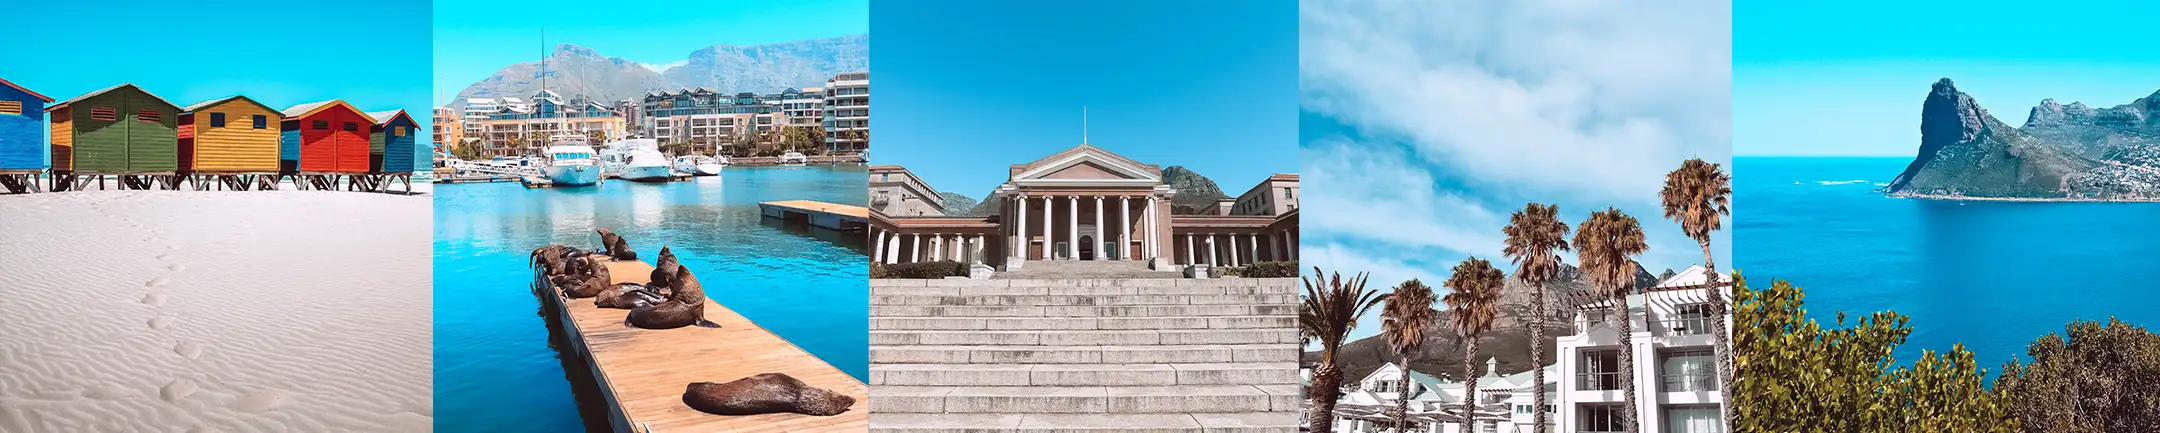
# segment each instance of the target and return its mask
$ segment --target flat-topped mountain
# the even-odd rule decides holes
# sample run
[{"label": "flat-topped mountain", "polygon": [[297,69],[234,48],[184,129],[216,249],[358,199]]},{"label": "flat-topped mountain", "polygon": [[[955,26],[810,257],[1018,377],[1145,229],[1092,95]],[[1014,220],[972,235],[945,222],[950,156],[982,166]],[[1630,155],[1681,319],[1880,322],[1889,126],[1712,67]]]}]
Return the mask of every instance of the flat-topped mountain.
[{"label": "flat-topped mountain", "polygon": [[[571,44],[559,44],[546,59],[546,87],[567,98],[583,98],[607,103],[640,98],[648,92],[703,87],[723,92],[775,93],[787,88],[819,87],[838,73],[868,71],[868,35],[855,35],[748,46],[716,45],[692,51],[681,64],[661,70],[618,57],[607,57],[593,49]],[[541,63],[537,61],[512,64],[462,90],[451,105],[460,108],[466,98],[530,97],[541,88]]]},{"label": "flat-topped mountain", "polygon": [[1953,82],[1947,78],[1936,81],[1922,106],[1920,149],[1914,160],[1884,191],[1899,196],[2025,199],[2087,200],[2160,199],[2160,118],[2160,93],[2112,108],[2096,109],[2077,102],[2065,106],[2048,99],[2032,109],[2024,128],[2011,127],[1992,116],[1969,95],[1957,90]]}]

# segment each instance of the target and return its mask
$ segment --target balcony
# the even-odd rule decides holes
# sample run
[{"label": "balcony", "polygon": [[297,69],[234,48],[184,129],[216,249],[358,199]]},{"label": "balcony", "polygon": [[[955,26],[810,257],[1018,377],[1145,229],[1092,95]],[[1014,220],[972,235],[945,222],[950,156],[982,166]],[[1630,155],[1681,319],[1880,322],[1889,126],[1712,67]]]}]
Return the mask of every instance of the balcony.
[{"label": "balcony", "polygon": [[1657,320],[1652,323],[1653,331],[1659,335],[1668,335],[1672,336],[1685,335],[1707,335],[1711,333],[1712,318],[1703,316],[1683,316],[1679,317]]},{"label": "balcony", "polygon": [[1669,373],[1661,374],[1660,392],[1695,392],[1718,391],[1717,377],[1713,371],[1694,371],[1685,373]]},{"label": "balcony", "polygon": [[1622,372],[1593,372],[1577,373],[1577,379],[1576,390],[1583,391],[1609,391],[1621,389]]}]

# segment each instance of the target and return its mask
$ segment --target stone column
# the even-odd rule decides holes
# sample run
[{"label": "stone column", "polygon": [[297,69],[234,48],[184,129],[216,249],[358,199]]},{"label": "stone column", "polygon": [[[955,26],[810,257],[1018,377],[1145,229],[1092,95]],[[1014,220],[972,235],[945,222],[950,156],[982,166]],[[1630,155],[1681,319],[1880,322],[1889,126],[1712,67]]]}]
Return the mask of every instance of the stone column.
[{"label": "stone column", "polygon": [[884,231],[878,230],[874,239],[874,246],[872,250],[872,256],[873,262],[880,262],[884,257],[884,245],[886,237],[888,233]]},{"label": "stone column", "polygon": [[1269,241],[1269,252],[1276,261],[1284,260],[1288,257],[1281,248],[1282,242],[1281,236],[1272,234],[1268,237]]},{"label": "stone column", "polygon": [[1027,228],[1028,203],[1026,196],[1016,196],[1018,218],[1014,227],[1016,242],[1008,246],[1008,250],[1011,256],[1024,261],[1029,239],[1025,232]]},{"label": "stone column", "polygon": [[1054,243],[1054,231],[1053,227],[1054,221],[1054,197],[1048,196],[1044,196],[1045,210],[1043,214],[1043,232],[1045,240],[1041,249],[1044,260],[1050,260],[1054,258],[1052,251]]},{"label": "stone column", "polygon": [[1130,242],[1130,234],[1132,225],[1130,219],[1129,196],[1119,196],[1120,213],[1119,218],[1120,224],[1120,228],[1118,232],[1117,249],[1118,253],[1115,258],[1121,260],[1130,260],[1131,251]]},{"label": "stone column", "polygon": [[920,261],[921,251],[920,245],[922,237],[918,234],[909,234],[910,240],[908,247],[909,250],[906,262],[913,263]]},{"label": "stone column", "polygon": [[1260,253],[1259,238],[1257,233],[1248,234],[1248,243],[1249,259],[1255,264],[1261,261]]},{"label": "stone column", "polygon": [[1210,233],[1206,235],[1204,243],[1208,249],[1206,254],[1207,260],[1207,264],[1211,267],[1219,266],[1219,258],[1216,249],[1215,234]]},{"label": "stone column", "polygon": [[1239,257],[1238,252],[1239,248],[1238,240],[1234,233],[1226,235],[1229,241],[1229,247],[1226,251],[1229,266],[1234,267],[1239,266]]},{"label": "stone column", "polygon": [[1185,264],[1188,265],[1196,264],[1193,238],[1193,234],[1188,233],[1185,239]]},{"label": "stone column", "polygon": [[1069,239],[1067,247],[1068,259],[1078,260],[1078,243],[1079,231],[1078,227],[1079,217],[1078,199],[1079,195],[1068,196],[1068,203],[1071,210],[1068,215],[1068,227]]},{"label": "stone column", "polygon": [[977,264],[981,263],[981,259],[986,251],[983,235],[976,235],[973,240],[973,244],[968,255],[971,259],[970,262]]},{"label": "stone column", "polygon": [[1157,215],[1155,199],[1152,193],[1146,200],[1146,208],[1143,216],[1146,220],[1144,225],[1147,232],[1144,241],[1147,252],[1146,259],[1151,260],[1162,255],[1159,245],[1159,224]]},{"label": "stone column", "polygon": [[930,248],[929,261],[933,262],[942,260],[943,246],[943,234],[932,233],[929,246]]},{"label": "stone column", "polygon": [[1093,260],[1104,260],[1107,252],[1101,245],[1106,243],[1104,217],[1103,200],[1103,196],[1094,196],[1094,232],[1092,248],[1098,251]]},{"label": "stone column", "polygon": [[886,246],[885,259],[885,264],[892,264],[897,263],[899,256],[901,240],[899,234],[894,234],[890,243]]}]

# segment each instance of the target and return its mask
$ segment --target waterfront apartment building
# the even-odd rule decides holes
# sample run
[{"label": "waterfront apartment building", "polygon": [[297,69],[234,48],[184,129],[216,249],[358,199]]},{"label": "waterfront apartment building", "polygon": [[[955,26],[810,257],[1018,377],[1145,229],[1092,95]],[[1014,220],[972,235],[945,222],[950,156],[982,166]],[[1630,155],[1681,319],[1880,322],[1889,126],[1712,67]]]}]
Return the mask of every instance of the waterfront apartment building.
[{"label": "waterfront apartment building", "polygon": [[480,122],[487,119],[502,108],[504,99],[515,101],[515,98],[467,98],[463,107],[463,112],[460,116],[463,137],[478,138],[484,137],[485,132]]},{"label": "waterfront apartment building", "polygon": [[615,103],[613,108],[622,118],[630,134],[642,138],[650,138],[650,132],[643,128],[642,124],[644,110],[640,99],[624,99]]},{"label": "waterfront apartment building", "polygon": [[861,152],[868,150],[869,114],[870,97],[868,72],[852,72],[840,74],[829,80],[824,88],[825,96],[823,122],[828,150],[834,153]]},{"label": "waterfront apartment building", "polygon": [[432,133],[432,144],[439,149],[445,149],[450,145],[463,143],[464,129],[459,112],[445,105],[433,108],[431,121]]},{"label": "waterfront apartment building", "polygon": [[785,127],[794,128],[822,128],[826,98],[823,87],[813,87],[794,92],[783,92],[781,100],[781,109],[788,122]]},{"label": "waterfront apartment building", "polygon": [[900,166],[871,166],[869,170],[869,189],[871,209],[886,216],[944,216],[943,208],[944,204],[942,196],[910,171]]},{"label": "waterfront apartment building", "polygon": [[777,96],[763,96],[753,93],[723,94],[707,88],[648,93],[641,101],[640,129],[648,136],[663,144],[689,143],[695,148],[713,152],[732,144],[744,135],[756,130],[761,121],[769,128],[773,125],[773,114],[781,112]]},{"label": "waterfront apartment building", "polygon": [[[543,90],[534,94],[530,103],[512,98],[503,98],[495,111],[478,121],[481,133],[478,137],[488,144],[487,152],[492,156],[533,154],[544,148],[548,139],[558,134],[577,134],[589,136],[596,143],[626,139],[627,132],[623,118],[610,107],[598,102],[581,99],[566,100],[552,91]],[[469,105],[466,112],[473,112]]]}]

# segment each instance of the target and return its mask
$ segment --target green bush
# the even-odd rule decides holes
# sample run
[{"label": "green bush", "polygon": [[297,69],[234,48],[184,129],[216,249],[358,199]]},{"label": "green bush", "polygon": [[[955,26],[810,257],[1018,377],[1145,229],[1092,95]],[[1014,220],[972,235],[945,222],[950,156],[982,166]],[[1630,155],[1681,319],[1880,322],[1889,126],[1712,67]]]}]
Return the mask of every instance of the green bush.
[{"label": "green bush", "polygon": [[950,276],[967,276],[968,266],[958,261],[942,261],[895,264],[887,266],[873,266],[873,278],[926,279],[939,279]]},{"label": "green bush", "polygon": [[875,279],[888,278],[888,272],[882,263],[872,262],[869,271],[869,278]]},{"label": "green bush", "polygon": [[1238,270],[1236,275],[1247,278],[1293,278],[1298,276],[1299,269],[1295,260],[1289,261],[1268,261],[1255,263]]}]

